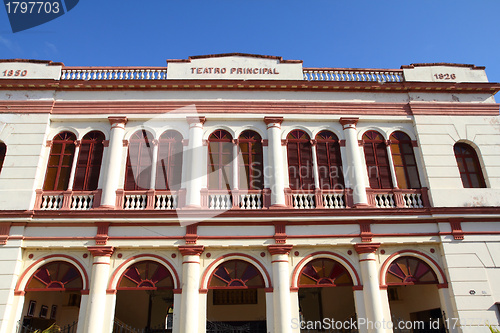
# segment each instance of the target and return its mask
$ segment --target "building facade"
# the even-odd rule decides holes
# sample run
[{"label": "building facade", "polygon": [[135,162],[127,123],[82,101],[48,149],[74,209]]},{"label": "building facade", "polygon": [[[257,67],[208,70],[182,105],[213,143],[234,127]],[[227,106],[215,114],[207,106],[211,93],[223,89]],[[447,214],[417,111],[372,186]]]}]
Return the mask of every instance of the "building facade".
[{"label": "building facade", "polygon": [[384,332],[487,332],[500,321],[500,115],[494,98],[500,84],[488,82],[484,67],[456,64],[414,64],[391,70],[371,69],[303,68],[302,63],[277,57],[234,53],[167,61],[167,67],[68,67],[60,63],[15,59],[0,62],[0,333],[29,332],[55,324],[82,332],[244,332],[320,332],[337,331]]}]

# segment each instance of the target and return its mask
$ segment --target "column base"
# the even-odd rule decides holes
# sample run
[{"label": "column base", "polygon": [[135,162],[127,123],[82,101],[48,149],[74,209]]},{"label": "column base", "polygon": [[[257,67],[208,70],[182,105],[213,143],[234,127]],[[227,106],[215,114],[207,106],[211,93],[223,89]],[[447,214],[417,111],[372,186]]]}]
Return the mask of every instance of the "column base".
[{"label": "column base", "polygon": [[116,206],[110,205],[101,205],[98,207],[92,209],[97,210],[116,210],[117,208]]},{"label": "column base", "polygon": [[268,208],[271,209],[286,209],[290,208],[286,205],[282,204],[276,204],[272,205]]},{"label": "column base", "polygon": [[202,209],[202,206],[201,205],[191,204],[192,205],[187,205],[181,208],[184,210],[197,210]]},{"label": "column base", "polygon": [[359,204],[355,204],[351,207],[356,208],[371,208],[372,206],[366,203],[357,203]]}]

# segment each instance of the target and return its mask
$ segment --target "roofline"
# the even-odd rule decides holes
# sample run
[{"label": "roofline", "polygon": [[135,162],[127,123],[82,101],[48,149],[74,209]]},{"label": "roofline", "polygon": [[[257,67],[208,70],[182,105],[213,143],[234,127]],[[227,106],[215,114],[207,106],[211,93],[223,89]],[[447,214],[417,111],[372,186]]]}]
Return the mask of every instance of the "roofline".
[{"label": "roofline", "polygon": [[242,53],[236,52],[234,53],[229,53],[213,54],[205,55],[191,56],[187,59],[167,59],[167,63],[170,62],[191,62],[191,60],[211,58],[216,58],[234,56],[250,57],[266,59],[272,59],[277,60],[281,63],[303,63],[303,60],[283,60],[283,58],[279,56],[262,55],[256,54]]},{"label": "roofline", "polygon": [[469,68],[475,70],[485,70],[486,66],[477,66],[473,64],[448,63],[442,62],[440,63],[413,63],[409,65],[403,65],[402,64],[401,69],[411,69],[417,67],[422,67],[439,66],[458,67]]}]

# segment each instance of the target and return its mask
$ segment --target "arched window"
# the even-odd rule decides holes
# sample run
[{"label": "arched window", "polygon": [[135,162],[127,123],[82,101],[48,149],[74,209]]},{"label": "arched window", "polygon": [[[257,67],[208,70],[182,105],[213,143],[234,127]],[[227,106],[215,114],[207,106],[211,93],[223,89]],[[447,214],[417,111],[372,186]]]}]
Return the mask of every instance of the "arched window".
[{"label": "arched window", "polygon": [[182,135],[178,132],[174,130],[168,130],[161,135],[158,142],[158,158],[157,162],[155,188],[162,190],[179,190],[181,186],[182,164],[183,152]]},{"label": "arched window", "polygon": [[322,131],[316,135],[316,149],[318,169],[319,183],[321,189],[336,189],[334,188],[343,189],[344,187],[344,180],[342,168],[342,163],[340,151],[340,144],[336,135],[329,131]]},{"label": "arched window", "polygon": [[209,289],[232,288],[264,288],[265,286],[264,280],[261,274],[257,268],[251,264],[245,261],[236,259],[227,261],[219,265],[212,275],[209,282]]},{"label": "arched window", "polygon": [[74,156],[76,135],[68,131],[66,131],[58,134],[53,138],[52,143],[43,189],[47,191],[61,190],[67,190]]},{"label": "arched window", "polygon": [[287,137],[287,149],[288,163],[289,183],[291,190],[310,190],[314,189],[314,180],[312,158],[312,149],[310,137],[307,133],[301,130],[292,130]]},{"label": "arched window", "polygon": [[230,190],[232,187],[232,171],[233,149],[233,144],[231,135],[227,131],[221,130],[215,130],[210,136],[208,140],[208,153],[209,157],[208,164],[208,189],[215,190],[223,190],[221,189]]},{"label": "arched window", "polygon": [[474,148],[469,145],[465,143],[459,142],[454,145],[454,152],[457,162],[460,174],[464,188],[485,188],[486,184],[481,168],[477,154]]},{"label": "arched window", "polygon": [[153,149],[153,135],[149,132],[145,130],[140,130],[133,134],[129,141],[127,161],[125,181],[124,190],[141,190],[150,188],[151,172]]},{"label": "arched window", "polygon": [[1,172],[3,165],[6,154],[7,149],[6,145],[2,142],[0,142],[0,172]]},{"label": "arched window", "polygon": [[315,259],[306,264],[300,273],[299,282],[299,287],[320,287],[343,286],[352,286],[353,282],[349,273],[345,267],[339,263],[331,259],[325,258],[318,258],[320,259]]},{"label": "arched window", "polygon": [[118,290],[138,290],[136,289],[150,290],[173,289],[174,285],[173,279],[171,274],[166,267],[154,261],[149,260],[143,261],[134,264],[127,269],[121,277],[117,287]]},{"label": "arched window", "polygon": [[27,291],[53,291],[76,290],[81,290],[83,287],[83,281],[80,272],[72,264],[62,261],[55,261],[44,265],[35,272],[28,282],[25,289]]},{"label": "arched window", "polygon": [[367,131],[363,136],[363,144],[366,163],[370,186],[373,189],[385,189],[393,187],[392,180],[387,151],[386,142],[381,134],[376,131]]},{"label": "arched window", "polygon": [[417,189],[421,188],[418,171],[413,148],[412,142],[408,135],[400,131],[396,131],[390,135],[390,144],[392,157],[397,181],[399,189]]},{"label": "arched window", "polygon": [[389,267],[386,274],[386,285],[403,285],[426,284],[435,284],[439,282],[432,268],[426,263],[420,259],[409,256],[405,256],[397,259],[392,262]]},{"label": "arched window", "polygon": [[86,134],[81,141],[74,179],[73,190],[92,191],[97,189],[102,160],[103,151],[104,147],[103,142],[105,138],[103,133],[97,131],[93,131]]},{"label": "arched window", "polygon": [[262,190],[264,185],[263,182],[263,163],[262,140],[259,134],[251,130],[247,130],[240,134],[238,141],[239,143],[239,149],[240,155],[238,159],[239,169],[239,189]]}]

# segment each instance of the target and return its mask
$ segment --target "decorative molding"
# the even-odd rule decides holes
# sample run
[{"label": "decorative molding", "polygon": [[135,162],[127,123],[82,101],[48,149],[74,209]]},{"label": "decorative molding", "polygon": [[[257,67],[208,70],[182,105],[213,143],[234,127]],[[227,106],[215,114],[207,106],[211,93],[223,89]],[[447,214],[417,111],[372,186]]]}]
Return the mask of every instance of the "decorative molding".
[{"label": "decorative molding", "polygon": [[268,250],[271,255],[277,255],[284,254],[288,255],[291,251],[293,247],[293,245],[289,244],[271,244],[273,245],[268,245]]},{"label": "decorative molding", "polygon": [[286,230],[286,222],[276,222],[274,223],[275,231],[274,237],[276,245],[277,244],[285,244],[286,242],[287,237]]},{"label": "decorative molding", "polygon": [[196,244],[198,237],[199,237],[197,233],[197,224],[191,224],[186,226],[186,233],[184,238],[185,238],[186,245],[191,245]]},{"label": "decorative molding", "polygon": [[11,225],[10,221],[6,223],[0,223],[0,245],[6,245],[9,237]]},{"label": "decorative molding", "polygon": [[103,147],[109,147],[109,145],[110,141],[108,140],[104,140],[102,141]]},{"label": "decorative molding", "polygon": [[354,245],[354,247],[358,254],[375,253],[380,246],[382,244],[378,243],[368,243],[362,244],[364,243],[359,243]]},{"label": "decorative molding", "polygon": [[265,116],[264,119],[265,124],[269,126],[271,124],[278,124],[279,126],[279,128],[284,119],[283,117],[269,117]]},{"label": "decorative molding", "polygon": [[357,117],[341,117],[339,120],[340,124],[343,126],[343,130],[347,129],[348,128],[352,128],[356,129],[356,126],[359,120],[359,118]]},{"label": "decorative molding", "polygon": [[449,221],[451,228],[452,232],[451,232],[455,240],[464,240],[464,232],[462,229],[461,225],[462,219],[450,219]]},{"label": "decorative molding", "polygon": [[113,254],[114,250],[114,247],[110,246],[90,246],[86,248],[88,249],[88,251],[95,257],[106,256],[104,257],[109,257]]},{"label": "decorative molding", "polygon": [[182,245],[178,247],[178,248],[182,256],[194,255],[199,256],[202,254],[205,248],[203,245]]},{"label": "decorative molding", "polygon": [[97,245],[106,245],[109,238],[108,233],[110,223],[108,222],[98,222],[96,223],[97,227],[97,233],[95,239],[96,246]]},{"label": "decorative molding", "polygon": [[126,116],[109,116],[108,119],[111,125],[111,128],[119,127],[124,128],[125,125],[127,124],[128,120]]},{"label": "decorative molding", "polygon": [[359,223],[360,229],[360,233],[361,241],[364,242],[371,242],[373,237],[373,233],[371,231],[371,223],[368,221],[363,221]]},{"label": "decorative molding", "polygon": [[203,126],[206,121],[206,117],[204,116],[188,116],[187,118],[186,116],[186,121],[187,121],[189,125],[196,124],[202,123],[201,124]]}]

